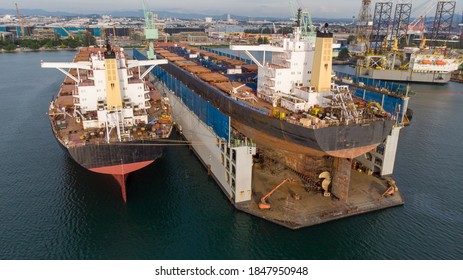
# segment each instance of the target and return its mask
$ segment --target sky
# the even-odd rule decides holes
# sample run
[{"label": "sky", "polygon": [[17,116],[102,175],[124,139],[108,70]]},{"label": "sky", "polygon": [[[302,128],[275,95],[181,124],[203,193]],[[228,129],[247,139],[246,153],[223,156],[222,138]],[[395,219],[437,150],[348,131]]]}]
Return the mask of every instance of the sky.
[{"label": "sky", "polygon": [[[290,17],[289,0],[191,0],[145,0],[149,8],[154,11],[164,11],[186,13],[196,13],[210,15],[234,14],[235,15],[257,17],[261,16]],[[112,11],[132,11],[142,9],[142,0],[29,0],[1,0],[0,8],[10,9],[14,9],[16,2],[23,9],[42,9],[48,11],[57,11],[83,13],[105,12]],[[308,8],[313,17],[340,18],[351,18],[358,15],[362,0],[293,0],[300,5],[296,5]],[[438,0],[413,0],[413,7],[419,7],[428,2]],[[461,0],[457,1],[456,12],[460,13],[461,9],[460,4]],[[409,0],[388,0],[393,2],[402,1],[411,1]],[[374,4],[372,4],[372,12],[374,8]],[[434,13],[435,9],[431,12]]]}]

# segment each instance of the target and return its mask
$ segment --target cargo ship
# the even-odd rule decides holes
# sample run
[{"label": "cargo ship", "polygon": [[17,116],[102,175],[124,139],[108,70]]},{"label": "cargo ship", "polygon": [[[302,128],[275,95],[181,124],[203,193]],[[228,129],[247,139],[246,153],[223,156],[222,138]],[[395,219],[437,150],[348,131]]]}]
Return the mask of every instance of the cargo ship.
[{"label": "cargo ship", "polygon": [[[319,156],[325,155],[342,158],[354,158],[373,149],[383,141],[390,132],[395,121],[393,116],[368,112],[368,107],[362,107],[359,99],[352,96],[347,86],[334,85],[332,78],[331,55],[322,55],[327,52],[331,53],[332,33],[317,32],[317,42],[301,41],[297,30],[292,39],[286,39],[282,47],[266,46],[232,46],[236,50],[269,50],[280,55],[273,55],[273,61],[265,66],[259,63],[257,95],[252,95],[243,88],[244,84],[237,82],[231,83],[227,77],[218,73],[200,72],[204,70],[186,65],[184,70],[173,62],[160,67],[213,105],[226,115],[231,117],[231,125],[256,143],[262,145],[291,152]],[[171,55],[158,49],[160,55],[172,60]]]},{"label": "cargo ship", "polygon": [[[168,62],[164,60],[137,61],[129,59],[122,48],[113,48],[107,40],[106,47],[88,47],[80,48],[72,63],[41,62],[42,68],[55,68],[64,73],[66,77],[57,95],[50,103],[48,112],[52,130],[58,142],[79,165],[91,171],[114,176],[120,186],[123,200],[127,201],[126,186],[127,176],[132,172],[148,166],[163,155],[163,148],[171,133],[172,127],[170,102],[167,97],[161,95],[146,78],[149,73],[156,65]],[[142,68],[149,67],[146,71],[142,72]]]},{"label": "cargo ship", "polygon": [[369,78],[379,80],[384,80],[406,82],[432,83],[441,84],[446,83],[450,81],[453,71],[457,70],[461,63],[463,63],[463,59],[459,58],[458,54],[444,48],[436,48],[432,49],[413,47],[405,47],[404,50],[392,52],[386,55],[368,55],[364,58],[357,61],[356,70],[356,75],[359,77]]}]

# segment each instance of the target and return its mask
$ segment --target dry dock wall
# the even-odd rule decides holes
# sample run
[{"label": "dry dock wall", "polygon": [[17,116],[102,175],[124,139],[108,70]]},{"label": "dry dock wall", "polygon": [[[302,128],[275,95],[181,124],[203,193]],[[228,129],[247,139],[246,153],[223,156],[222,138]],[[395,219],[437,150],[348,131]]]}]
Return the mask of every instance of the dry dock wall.
[{"label": "dry dock wall", "polygon": [[[173,118],[178,125],[179,129],[185,138],[191,142],[191,146],[198,157],[208,170],[230,200],[234,203],[249,201],[251,197],[252,167],[253,162],[252,157],[255,152],[255,147],[243,146],[234,147],[222,138],[218,137],[212,128],[203,123],[172,91],[166,91],[171,103]],[[160,82],[156,86],[161,87]]]}]

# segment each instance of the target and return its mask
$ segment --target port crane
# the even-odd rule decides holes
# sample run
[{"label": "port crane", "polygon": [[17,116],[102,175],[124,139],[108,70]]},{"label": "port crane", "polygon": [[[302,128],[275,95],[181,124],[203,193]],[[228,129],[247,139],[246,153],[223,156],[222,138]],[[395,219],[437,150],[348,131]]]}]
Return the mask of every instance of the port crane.
[{"label": "port crane", "polygon": [[279,184],[268,193],[262,197],[258,205],[259,208],[262,209],[270,209],[271,207],[271,205],[266,201],[268,197],[270,197],[273,193],[287,182],[294,182],[295,180],[291,178],[286,178]]},{"label": "port crane", "polygon": [[[430,1],[425,3],[417,8],[418,12],[416,13],[420,16],[418,16],[409,24],[408,28],[407,45],[409,45],[412,33],[413,34],[418,34],[421,41],[425,41],[425,34],[424,17],[429,13],[436,7],[437,3],[436,1]],[[420,29],[416,30],[416,26],[420,27],[418,28]]]},{"label": "port crane", "polygon": [[[451,28],[455,9],[456,1],[429,0],[420,6],[417,13],[418,15],[415,20],[410,23],[408,30],[411,31],[415,31],[414,33],[419,35],[419,38],[421,42],[421,47],[424,47],[424,43],[426,40],[425,36],[424,17],[428,14],[434,9],[436,9],[431,35],[429,36],[435,46],[440,34],[450,33]],[[410,35],[407,39],[407,45],[410,40]],[[417,25],[419,26],[418,30],[415,29]]]},{"label": "port crane", "polygon": [[147,56],[149,60],[155,59],[156,57],[154,53],[154,40],[158,40],[158,31],[154,23],[154,16],[152,12],[148,10],[148,8],[145,0],[143,0],[142,4],[143,4],[144,17],[145,21],[145,25],[144,32],[148,47]]},{"label": "port crane", "polygon": [[313,25],[309,11],[307,9],[297,8],[296,7],[296,0],[291,0],[289,1],[292,18],[296,23],[298,25],[296,26],[301,28],[301,37],[304,38],[311,38],[315,37],[315,29]]},{"label": "port crane", "polygon": [[64,32],[65,30],[65,32],[71,39],[75,39],[74,35],[65,28],[64,26],[60,25],[60,27]]}]

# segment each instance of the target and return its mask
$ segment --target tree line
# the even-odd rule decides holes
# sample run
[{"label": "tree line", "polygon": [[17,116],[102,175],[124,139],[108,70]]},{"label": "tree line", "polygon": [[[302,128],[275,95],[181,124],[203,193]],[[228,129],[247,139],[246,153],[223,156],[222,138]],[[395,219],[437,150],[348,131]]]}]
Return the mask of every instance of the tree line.
[{"label": "tree line", "polygon": [[0,38],[0,49],[7,51],[12,51],[19,47],[22,48],[27,48],[33,50],[37,50],[41,48],[51,49],[68,48],[75,48],[79,47],[84,46],[96,45],[96,40],[94,36],[87,32],[74,36],[74,38],[69,38],[63,39],[59,38],[51,39],[20,39]]}]

